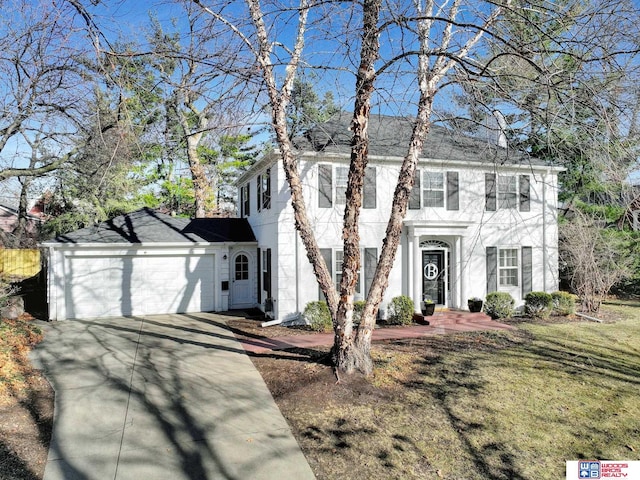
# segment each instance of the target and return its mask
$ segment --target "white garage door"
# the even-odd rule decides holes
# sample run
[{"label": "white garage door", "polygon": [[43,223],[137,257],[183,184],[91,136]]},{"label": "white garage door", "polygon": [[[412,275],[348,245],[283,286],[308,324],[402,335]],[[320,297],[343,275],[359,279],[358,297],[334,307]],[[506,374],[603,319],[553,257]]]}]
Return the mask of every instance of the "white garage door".
[{"label": "white garage door", "polygon": [[177,255],[173,256],[161,255],[144,255],[142,256],[114,256],[68,257],[67,262],[65,302],[66,300],[66,318],[89,318],[115,316],[210,311],[214,309],[214,255]]}]

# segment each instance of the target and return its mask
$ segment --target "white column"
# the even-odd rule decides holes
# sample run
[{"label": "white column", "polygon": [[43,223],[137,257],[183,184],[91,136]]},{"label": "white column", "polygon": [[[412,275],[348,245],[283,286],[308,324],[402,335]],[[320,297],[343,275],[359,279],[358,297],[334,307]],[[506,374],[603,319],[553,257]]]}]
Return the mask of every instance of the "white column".
[{"label": "white column", "polygon": [[419,236],[413,232],[413,263],[412,267],[413,277],[413,293],[414,307],[416,312],[421,312],[422,290],[422,258],[421,256]]},{"label": "white column", "polygon": [[[413,228],[407,228],[407,240],[406,263],[406,269],[405,273],[407,281],[406,288],[407,288],[406,292],[408,296],[413,296],[414,275],[413,271],[414,243]],[[415,304],[415,298],[413,303]]]},{"label": "white column", "polygon": [[463,308],[465,304],[464,301],[465,296],[464,285],[463,263],[462,248],[462,243],[463,241],[461,236],[457,236],[455,242],[455,254],[456,276],[456,298],[454,308]]}]

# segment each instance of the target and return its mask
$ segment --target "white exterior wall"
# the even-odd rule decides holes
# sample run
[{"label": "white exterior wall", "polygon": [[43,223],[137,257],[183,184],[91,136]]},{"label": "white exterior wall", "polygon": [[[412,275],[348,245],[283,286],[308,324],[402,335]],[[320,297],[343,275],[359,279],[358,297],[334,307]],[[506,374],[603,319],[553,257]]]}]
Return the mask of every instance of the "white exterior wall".
[{"label": "white exterior wall", "polygon": [[[553,291],[558,288],[557,209],[557,171],[546,167],[524,166],[495,166],[449,162],[420,161],[418,169],[445,172],[459,172],[459,210],[448,210],[444,207],[408,210],[400,244],[381,308],[384,312],[389,299],[401,294],[412,296],[418,309],[422,286],[414,258],[421,262],[419,243],[424,240],[442,241],[449,245],[451,258],[450,293],[445,306],[465,309],[467,299],[473,296],[484,298],[487,292],[486,247],[511,248],[532,247],[532,291]],[[251,183],[251,213],[248,218],[261,248],[271,248],[273,263],[273,290],[276,318],[294,321],[309,301],[318,300],[318,287],[302,243],[294,229],[294,218],[288,188],[280,163],[275,157],[271,166],[272,186],[272,209],[256,213],[255,179],[265,166],[245,176]],[[336,155],[315,154],[302,156],[299,161],[308,216],[314,228],[319,248],[342,249],[342,227],[343,207],[318,208],[318,164],[337,164],[348,166],[348,158]],[[377,209],[361,209],[360,220],[361,247],[381,249],[400,165],[399,160],[371,157],[369,165],[377,168]],[[518,207],[485,211],[485,172],[501,175],[528,175],[530,180],[530,212],[520,212]],[[521,279],[517,287],[498,289],[511,293],[519,306],[523,303]]]}]

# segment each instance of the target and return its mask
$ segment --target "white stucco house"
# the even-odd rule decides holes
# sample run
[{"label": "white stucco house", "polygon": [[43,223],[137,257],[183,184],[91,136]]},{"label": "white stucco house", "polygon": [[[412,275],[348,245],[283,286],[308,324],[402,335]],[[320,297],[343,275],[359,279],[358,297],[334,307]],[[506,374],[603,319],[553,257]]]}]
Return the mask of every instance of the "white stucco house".
[{"label": "white stucco house", "polygon": [[[425,144],[402,234],[402,239],[381,308],[382,316],[390,299],[401,294],[412,297],[417,313],[423,298],[431,299],[442,307],[467,309],[467,299],[498,290],[509,292],[520,306],[529,291],[555,291],[558,287],[557,186],[560,169],[482,140],[457,135],[442,127],[433,126]],[[239,179],[239,213],[251,226],[259,245],[248,269],[258,272],[254,278],[257,303],[271,312],[273,319],[296,321],[308,302],[322,298],[303,246],[295,230],[291,200],[278,151],[273,151],[259,161]],[[342,250],[341,229],[350,152],[349,115],[341,114],[295,139],[308,214],[313,225],[317,239],[337,286],[340,279]],[[405,154],[411,130],[410,121],[396,117],[372,116],[369,129],[370,145],[360,224],[362,264],[356,299],[365,299],[382,244],[400,164]]]},{"label": "white stucco house", "polygon": [[[260,308],[272,318],[286,322],[298,320],[308,302],[323,299],[295,227],[291,199],[278,151],[273,151],[259,160],[238,180],[239,218],[191,220],[173,217],[145,209],[56,238],[42,245],[48,250],[48,300],[51,319],[81,318]],[[388,302],[398,294],[412,297],[417,313],[424,297],[445,308],[467,309],[467,300],[497,290],[509,292],[520,306],[529,291],[555,291],[558,287],[557,181],[560,169],[483,140],[457,135],[444,128],[433,125],[423,151],[402,233],[402,239],[380,312],[383,316]],[[340,281],[342,252],[341,229],[350,152],[350,115],[342,114],[294,139],[307,209],[319,246],[337,285]],[[371,116],[369,157],[360,220],[362,265],[356,299],[365,299],[381,247],[400,165],[406,152],[411,126],[408,120],[395,117]]]}]

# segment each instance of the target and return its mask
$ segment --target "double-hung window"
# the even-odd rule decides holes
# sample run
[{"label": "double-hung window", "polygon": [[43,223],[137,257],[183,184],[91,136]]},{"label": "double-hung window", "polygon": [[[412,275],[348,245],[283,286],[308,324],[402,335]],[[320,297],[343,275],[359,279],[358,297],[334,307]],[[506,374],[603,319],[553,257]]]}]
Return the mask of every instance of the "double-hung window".
[{"label": "double-hung window", "polygon": [[[357,299],[361,299],[367,295],[373,281],[378,259],[377,248],[369,248],[365,247],[360,249],[360,268],[357,274],[357,280],[355,292]],[[342,249],[320,248],[321,254],[325,261],[336,289],[338,290],[342,279],[344,254]],[[319,289],[319,299],[325,298]]]},{"label": "double-hung window", "polygon": [[506,249],[498,249],[498,283],[499,287],[517,287],[518,285],[519,272],[518,249],[512,248]]},{"label": "double-hung window", "polygon": [[241,218],[248,217],[250,214],[250,193],[249,184],[244,184],[240,189],[240,210],[241,210],[240,214]]},{"label": "double-hung window", "polygon": [[512,176],[498,175],[498,204],[499,208],[517,208],[517,190],[516,177]]},{"label": "double-hung window", "polygon": [[[346,193],[347,189],[349,168],[341,165],[335,166],[328,164],[318,164],[318,207],[323,208],[331,208],[334,206],[343,206],[346,202]],[[362,195],[362,209],[375,209],[377,204],[376,200],[377,190],[376,166],[368,166],[365,171]]]},{"label": "double-hung window", "polygon": [[257,180],[257,207],[258,211],[265,209],[270,209],[271,205],[271,188],[270,173],[270,169],[268,169],[263,173],[258,175]]},{"label": "double-hung window", "polygon": [[416,170],[416,174],[414,178],[414,185],[411,192],[408,206],[409,209],[434,208],[439,208],[446,207],[447,210],[459,210],[459,176],[458,172],[451,171],[445,172],[438,172],[426,170]]},{"label": "double-hung window", "polygon": [[335,168],[336,175],[335,188],[335,205],[345,205],[346,199],[346,194],[348,178],[348,167],[340,166]]},{"label": "double-hung window", "polygon": [[444,174],[440,172],[423,171],[423,207],[443,207],[444,205],[445,188],[444,183]]},{"label": "double-hung window", "polygon": [[530,212],[530,192],[531,188],[529,175],[497,175],[494,173],[485,173],[485,209],[488,211],[496,211],[498,208],[503,209],[513,209],[517,208],[522,212]]}]

